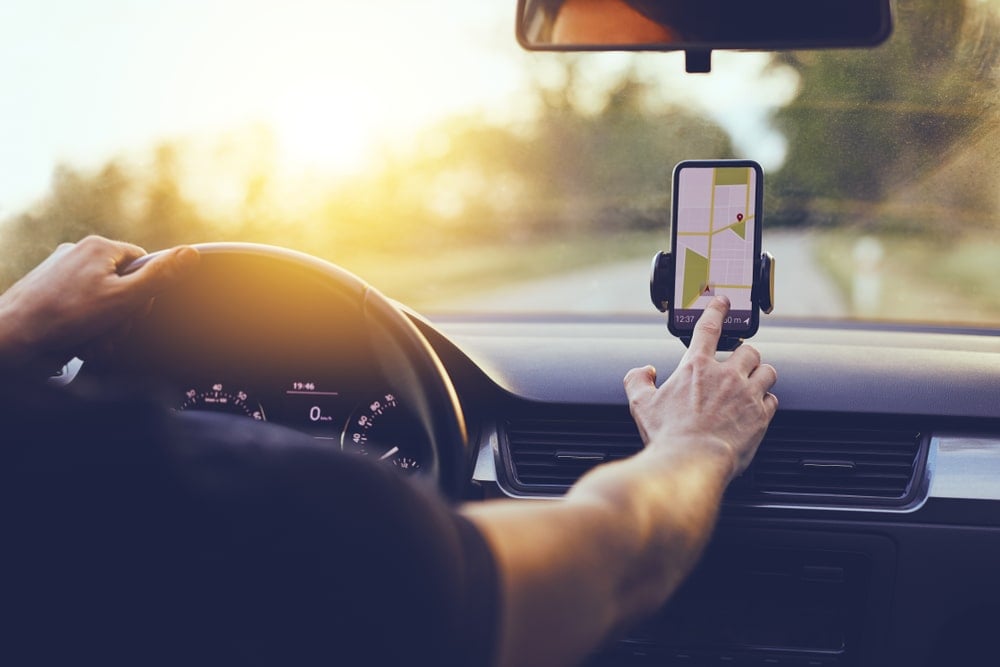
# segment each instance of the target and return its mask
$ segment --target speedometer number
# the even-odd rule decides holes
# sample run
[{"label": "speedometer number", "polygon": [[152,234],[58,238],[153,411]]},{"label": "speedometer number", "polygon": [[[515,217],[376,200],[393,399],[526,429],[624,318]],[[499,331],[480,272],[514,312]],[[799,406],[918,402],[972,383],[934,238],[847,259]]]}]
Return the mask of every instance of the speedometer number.
[{"label": "speedometer number", "polygon": [[419,462],[415,458],[407,456],[401,456],[393,459],[393,464],[397,467],[405,471],[415,470],[420,468]]}]

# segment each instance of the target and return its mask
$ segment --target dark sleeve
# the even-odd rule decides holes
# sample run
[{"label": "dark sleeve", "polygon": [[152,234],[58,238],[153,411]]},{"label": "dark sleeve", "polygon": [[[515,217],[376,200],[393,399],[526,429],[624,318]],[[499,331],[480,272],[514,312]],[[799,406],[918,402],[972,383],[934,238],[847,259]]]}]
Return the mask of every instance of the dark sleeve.
[{"label": "dark sleeve", "polygon": [[[391,469],[366,459],[333,451],[279,430],[265,432],[252,422],[205,415],[199,420],[184,420],[177,461],[198,513],[196,542],[219,551],[196,563],[212,572],[198,578],[223,608],[203,611],[209,616],[227,617],[225,632],[246,646],[243,658],[264,664],[386,664],[487,665],[493,653],[497,604],[496,565],[483,537],[472,524],[448,507],[431,489],[420,488]],[[216,427],[227,430],[227,439],[217,438]]]},{"label": "dark sleeve", "polygon": [[[17,521],[6,542],[18,545],[5,563],[5,583],[18,582],[7,604],[20,612],[24,640],[54,658],[91,654],[105,664],[487,665],[495,652],[498,600],[496,563],[481,533],[436,494],[371,461],[326,448],[293,432],[215,415],[174,418],[139,400],[73,405],[58,421],[20,413],[18,427],[25,436],[8,451],[6,516]],[[66,408],[61,397],[40,413]]]}]

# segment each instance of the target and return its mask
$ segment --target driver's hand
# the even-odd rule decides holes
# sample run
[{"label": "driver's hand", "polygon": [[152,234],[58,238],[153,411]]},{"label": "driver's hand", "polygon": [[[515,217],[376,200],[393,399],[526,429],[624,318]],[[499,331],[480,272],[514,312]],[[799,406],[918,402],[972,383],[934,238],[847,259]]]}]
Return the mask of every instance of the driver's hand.
[{"label": "driver's hand", "polygon": [[175,282],[199,262],[197,250],[183,245],[156,257],[134,272],[123,276],[118,272],[146,253],[141,247],[96,236],[90,236],[74,244],[63,244],[45,260],[0,296],[0,366],[9,370],[45,374],[53,372],[74,356],[85,359],[105,351],[127,332],[133,318],[148,312],[154,296]]},{"label": "driver's hand", "polygon": [[778,406],[778,400],[770,391],[778,378],[772,365],[762,364],[759,351],[745,343],[721,362],[716,356],[716,348],[730,304],[726,297],[715,297],[698,320],[689,348],[674,372],[660,388],[655,387],[656,370],[651,366],[629,370],[624,380],[632,414],[647,448],[663,448],[673,455],[690,456],[719,456],[730,480],[742,472],[749,464]]}]

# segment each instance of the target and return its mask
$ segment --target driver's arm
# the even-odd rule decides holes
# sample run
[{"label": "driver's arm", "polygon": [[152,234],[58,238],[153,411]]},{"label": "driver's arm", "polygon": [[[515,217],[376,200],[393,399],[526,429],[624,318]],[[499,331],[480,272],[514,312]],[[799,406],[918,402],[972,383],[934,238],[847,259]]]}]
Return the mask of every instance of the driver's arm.
[{"label": "driver's arm", "polygon": [[464,511],[484,533],[498,562],[502,603],[497,659],[500,665],[574,665],[628,623],[662,605],[689,572],[709,539],[726,485],[748,465],[778,405],[771,390],[777,375],[752,346],[744,345],[722,362],[716,359],[715,350],[729,301],[716,297],[700,319],[688,351],[671,377],[657,389],[652,367],[629,370],[624,387],[646,448],[634,457],[599,467],[581,479],[561,501],[516,501],[466,506]]},{"label": "driver's arm", "polygon": [[118,273],[134,260],[147,253],[140,247],[95,236],[90,236],[74,244],[63,244],[46,259],[0,296],[0,368],[7,372],[25,373],[43,377],[56,370],[73,356],[83,358],[99,352],[127,330],[131,320],[145,311],[156,294],[176,281],[198,261],[197,251],[184,245],[158,256],[133,273],[123,276]]}]

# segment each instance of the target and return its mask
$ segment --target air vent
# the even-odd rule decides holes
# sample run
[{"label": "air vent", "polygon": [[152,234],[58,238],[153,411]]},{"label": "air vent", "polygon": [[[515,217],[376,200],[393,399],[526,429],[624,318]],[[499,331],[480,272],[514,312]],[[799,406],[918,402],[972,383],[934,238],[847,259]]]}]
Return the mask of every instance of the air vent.
[{"label": "air vent", "polygon": [[642,449],[641,438],[632,422],[527,419],[510,420],[505,427],[511,471],[518,487],[546,491],[566,489],[590,469],[601,463],[626,458]]},{"label": "air vent", "polygon": [[[771,426],[750,468],[729,488],[728,501],[797,504],[838,504],[901,505],[912,499],[915,478],[923,459],[923,438],[918,430],[901,427],[897,420],[824,415],[819,417],[785,415]],[[508,420],[503,431],[504,456],[511,488],[517,491],[542,494],[563,492],[592,467],[605,462],[628,457],[641,449],[641,441],[634,424],[627,420],[601,420],[524,418]]]},{"label": "air vent", "polygon": [[908,497],[920,458],[921,437],[918,431],[880,427],[852,428],[840,426],[796,426],[776,424],[770,428],[754,461],[744,480],[733,489],[735,496],[744,497],[834,496],[838,498],[881,501],[902,501]]}]

